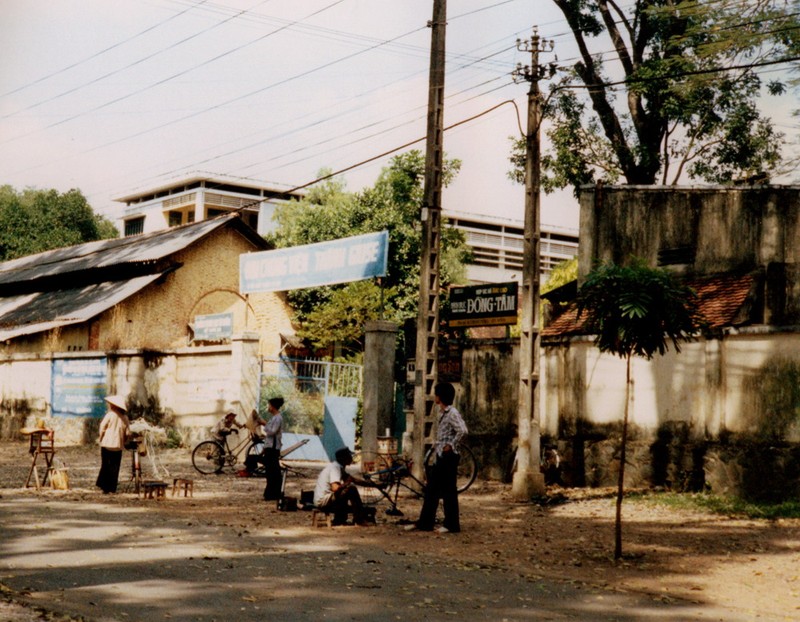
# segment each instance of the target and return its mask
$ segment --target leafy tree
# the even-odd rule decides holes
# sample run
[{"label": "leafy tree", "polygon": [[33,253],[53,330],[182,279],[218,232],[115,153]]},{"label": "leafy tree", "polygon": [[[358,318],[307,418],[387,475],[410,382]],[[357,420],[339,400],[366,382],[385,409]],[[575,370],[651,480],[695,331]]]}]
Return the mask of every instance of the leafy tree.
[{"label": "leafy tree", "polygon": [[86,242],[116,237],[120,234],[110,221],[94,212],[81,192],[75,189],[62,193],[52,190],[26,189],[20,193],[10,186],[0,186],[0,260],[8,260],[27,255]]},{"label": "leafy tree", "polygon": [[[419,286],[419,268],[421,245],[420,212],[423,194],[424,157],[417,149],[394,157],[381,173],[373,186],[352,194],[339,179],[329,180],[311,189],[304,200],[280,207],[276,213],[278,228],[271,238],[278,248],[314,243],[385,230],[389,231],[389,253],[387,273],[382,282],[366,281],[291,291],[288,295],[300,327],[297,334],[321,349],[339,343],[350,355],[363,350],[362,335],[364,322],[382,317],[399,323],[416,316]],[[468,250],[461,233],[443,226],[440,274],[443,289],[450,283],[462,281]],[[444,185],[453,179],[461,166],[458,160],[445,162]]]},{"label": "leafy tree", "polygon": [[[775,80],[765,85],[756,70],[759,66],[797,58],[800,31],[798,13],[782,0],[700,2],[693,0],[638,0],[628,9],[611,0],[553,0],[564,14],[577,45],[578,57],[570,72],[552,92],[544,111],[553,124],[547,132],[552,148],[542,158],[544,191],[602,181],[611,184],[621,179],[630,184],[676,183],[683,175],[717,184],[773,170],[780,162],[784,138],[758,110],[757,101],[764,87],[772,94],[783,94],[786,85]],[[510,158],[516,169],[510,175],[521,182],[525,140],[516,142]]]},{"label": "leafy tree", "polygon": [[631,360],[634,355],[650,359],[656,354],[665,355],[671,341],[676,351],[680,353],[680,343],[693,337],[702,325],[697,309],[695,293],[665,270],[650,268],[638,260],[625,267],[606,263],[588,274],[578,293],[578,318],[585,317],[585,329],[595,336],[595,343],[600,351],[617,355],[626,360],[626,393],[620,450],[615,530],[615,559],[622,557],[621,513],[624,485],[629,409],[632,387]]},{"label": "leafy tree", "polygon": [[544,294],[578,279],[578,258],[574,257],[571,259],[562,261],[553,267],[545,283],[541,288],[541,293]]}]

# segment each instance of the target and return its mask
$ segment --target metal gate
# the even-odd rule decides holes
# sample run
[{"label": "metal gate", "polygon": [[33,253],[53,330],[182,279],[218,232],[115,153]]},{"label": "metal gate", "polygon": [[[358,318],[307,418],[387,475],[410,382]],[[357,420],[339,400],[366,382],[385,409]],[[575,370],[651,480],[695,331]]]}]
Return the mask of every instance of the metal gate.
[{"label": "metal gate", "polygon": [[362,366],[307,359],[278,358],[274,359],[263,359],[259,385],[259,411],[263,417],[267,412],[267,403],[270,398],[280,396],[285,399],[283,444],[285,448],[306,438],[309,442],[290,454],[289,459],[317,460],[324,461],[332,460],[336,449],[346,446],[354,450],[359,415],[362,383]]}]

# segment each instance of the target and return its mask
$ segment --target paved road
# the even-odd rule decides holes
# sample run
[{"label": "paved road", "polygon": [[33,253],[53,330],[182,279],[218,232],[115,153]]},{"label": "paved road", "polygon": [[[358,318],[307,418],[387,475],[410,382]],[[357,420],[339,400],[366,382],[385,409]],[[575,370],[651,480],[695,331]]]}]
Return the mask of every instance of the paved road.
[{"label": "paved road", "polygon": [[508,621],[541,620],[641,621],[722,620],[727,622],[752,621],[751,614],[593,587],[574,583],[521,576],[510,569],[484,564],[468,564],[436,554],[435,538],[452,537],[418,534],[433,541],[428,555],[386,551],[367,529],[351,527],[312,530],[307,527],[280,528],[258,525],[244,532],[163,515],[153,527],[153,515],[144,505],[125,506],[103,503],[101,496],[83,502],[6,490],[0,503],[0,581],[24,601],[54,612],[83,617],[89,621],[152,620],[207,621],[430,620]]}]

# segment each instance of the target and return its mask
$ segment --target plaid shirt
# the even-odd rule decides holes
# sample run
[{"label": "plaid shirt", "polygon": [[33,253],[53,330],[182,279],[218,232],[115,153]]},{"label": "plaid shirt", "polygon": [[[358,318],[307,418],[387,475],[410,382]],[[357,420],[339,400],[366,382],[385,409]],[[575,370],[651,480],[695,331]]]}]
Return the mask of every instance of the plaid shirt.
[{"label": "plaid shirt", "polygon": [[447,407],[441,412],[438,423],[437,438],[435,445],[434,445],[437,456],[441,456],[445,445],[450,445],[455,453],[458,453],[458,444],[468,431],[465,423],[461,414],[453,405]]}]

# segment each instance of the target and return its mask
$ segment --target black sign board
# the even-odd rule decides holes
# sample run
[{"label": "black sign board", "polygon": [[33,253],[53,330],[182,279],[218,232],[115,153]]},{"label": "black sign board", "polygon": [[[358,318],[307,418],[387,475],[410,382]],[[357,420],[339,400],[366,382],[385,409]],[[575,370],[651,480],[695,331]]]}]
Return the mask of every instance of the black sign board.
[{"label": "black sign board", "polygon": [[450,327],[457,327],[503,325],[515,324],[517,322],[518,286],[516,282],[463,287],[451,287],[450,292],[450,315],[448,323]]}]

